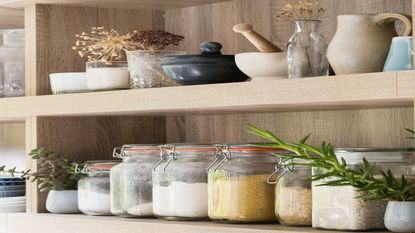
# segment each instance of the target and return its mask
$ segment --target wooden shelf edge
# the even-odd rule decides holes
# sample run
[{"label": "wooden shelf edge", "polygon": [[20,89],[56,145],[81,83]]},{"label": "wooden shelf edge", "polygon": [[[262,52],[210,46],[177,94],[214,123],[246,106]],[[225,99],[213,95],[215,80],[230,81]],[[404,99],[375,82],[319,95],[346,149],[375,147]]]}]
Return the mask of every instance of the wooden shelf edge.
[{"label": "wooden shelf edge", "polygon": [[46,0],[2,0],[0,3],[0,7],[5,7],[17,9],[23,9],[26,5],[35,4],[67,5],[68,6],[104,7],[113,8],[124,8],[129,9],[133,8],[138,9],[166,9],[188,7],[201,5],[206,4],[210,4],[222,2],[230,0],[169,0],[118,0],[114,1],[106,0]]},{"label": "wooden shelf edge", "polygon": [[272,81],[203,85],[116,91],[42,96],[8,98],[0,99],[0,118],[13,118],[37,116],[77,116],[100,115],[171,115],[243,112],[266,112],[343,109],[391,107],[412,107],[415,97],[415,82],[412,76],[413,71],[405,72],[378,73],[290,80],[285,79]]},{"label": "wooden shelf edge", "polygon": [[7,233],[17,233],[26,232],[29,225],[31,233],[70,233],[75,232],[90,233],[94,233],[98,232],[103,233],[124,232],[135,233],[229,233],[292,233],[315,232],[324,232],[331,233],[339,231],[323,231],[306,227],[287,227],[276,224],[225,224],[206,221],[207,222],[193,222],[165,221],[154,219],[126,219],[115,217],[94,217],[82,215],[66,215],[44,214],[7,214]]}]

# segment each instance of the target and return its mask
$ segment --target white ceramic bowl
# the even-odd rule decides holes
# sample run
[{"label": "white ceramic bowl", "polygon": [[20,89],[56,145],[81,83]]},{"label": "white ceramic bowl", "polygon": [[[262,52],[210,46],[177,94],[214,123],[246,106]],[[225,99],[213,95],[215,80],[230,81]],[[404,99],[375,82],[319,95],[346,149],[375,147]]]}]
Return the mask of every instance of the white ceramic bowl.
[{"label": "white ceramic bowl", "polygon": [[235,60],[237,65],[239,69],[247,75],[252,78],[252,81],[268,80],[279,79],[284,79],[288,77],[288,72],[287,57],[285,52],[266,53],[254,52],[248,53],[241,53],[235,55]]},{"label": "white ceramic bowl", "polygon": [[49,75],[51,84],[52,92],[53,94],[74,93],[84,92],[88,92],[86,73],[77,73],[73,72],[71,73],[53,73]]}]

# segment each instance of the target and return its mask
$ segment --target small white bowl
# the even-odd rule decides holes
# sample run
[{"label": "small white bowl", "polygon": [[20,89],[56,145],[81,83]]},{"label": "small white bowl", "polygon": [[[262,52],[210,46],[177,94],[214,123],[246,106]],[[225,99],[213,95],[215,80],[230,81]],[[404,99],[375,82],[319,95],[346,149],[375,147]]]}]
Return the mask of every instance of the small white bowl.
[{"label": "small white bowl", "polygon": [[80,73],[73,72],[69,73],[53,73],[49,75],[51,84],[52,92],[54,94],[72,93],[87,92],[89,91],[87,84],[86,73]]},{"label": "small white bowl", "polygon": [[252,81],[268,80],[283,79],[288,78],[288,71],[287,56],[285,52],[264,53],[256,52],[251,52],[249,53],[241,53],[235,55],[235,60],[237,65],[239,69],[247,75],[252,78]]}]

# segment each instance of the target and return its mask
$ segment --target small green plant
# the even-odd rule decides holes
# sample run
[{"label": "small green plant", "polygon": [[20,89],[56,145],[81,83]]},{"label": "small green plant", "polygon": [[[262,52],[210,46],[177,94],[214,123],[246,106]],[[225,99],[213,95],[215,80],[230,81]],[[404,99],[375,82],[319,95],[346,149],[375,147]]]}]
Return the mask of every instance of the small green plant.
[{"label": "small green plant", "polygon": [[[375,164],[371,164],[365,159],[363,159],[363,166],[359,169],[351,169],[343,158],[339,161],[335,153],[335,149],[333,145],[329,143],[323,142],[320,147],[315,147],[306,143],[310,136],[306,136],[297,143],[290,143],[283,140],[266,130],[258,128],[252,125],[247,125],[248,131],[273,143],[270,144],[256,144],[259,146],[276,148],[294,152],[290,155],[279,154],[278,156],[293,160],[289,165],[297,165],[313,167],[323,169],[323,174],[313,175],[311,181],[321,181],[321,186],[351,186],[362,193],[359,197],[365,200],[384,200],[407,201],[415,201],[415,181],[407,179],[405,176],[397,177],[390,171],[380,171],[380,176],[374,176]],[[305,162],[297,163],[295,159],[299,159]]]},{"label": "small green plant", "polygon": [[63,158],[59,155],[53,152],[50,152],[43,148],[39,148],[31,151],[29,155],[31,159],[38,162],[38,168],[36,172],[31,172],[30,170],[24,171],[17,171],[16,168],[6,168],[6,166],[0,166],[0,173],[5,173],[15,177],[18,176],[24,179],[30,180],[32,182],[38,181],[38,188],[40,192],[46,192],[52,190],[58,191],[67,190],[77,190],[77,181],[81,178],[81,174],[76,173],[76,163],[70,161]]}]

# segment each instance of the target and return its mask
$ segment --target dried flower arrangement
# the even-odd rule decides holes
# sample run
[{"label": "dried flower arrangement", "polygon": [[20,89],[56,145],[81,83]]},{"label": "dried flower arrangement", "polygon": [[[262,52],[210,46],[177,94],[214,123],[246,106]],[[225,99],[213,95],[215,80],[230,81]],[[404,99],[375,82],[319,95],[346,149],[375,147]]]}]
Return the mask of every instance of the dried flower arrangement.
[{"label": "dried flower arrangement", "polygon": [[306,0],[304,1],[300,1],[296,3],[291,4],[287,4],[283,7],[282,11],[275,15],[276,18],[281,19],[286,19],[294,21],[301,20],[318,20],[326,11],[326,9],[320,6],[320,2],[316,0]]},{"label": "dried flower arrangement", "polygon": [[31,159],[37,161],[39,165],[38,171],[34,172],[29,171],[31,170],[23,171],[17,171],[16,168],[8,169],[4,166],[0,166],[0,173],[8,174],[14,177],[15,176],[19,175],[22,179],[26,179],[32,182],[38,181],[38,189],[42,192],[46,192],[52,190],[58,191],[67,190],[76,190],[78,181],[83,175],[76,173],[76,163],[66,160],[56,153],[50,152],[43,148],[32,150],[29,155]]},{"label": "dried flower arrangement", "polygon": [[134,32],[130,42],[141,48],[143,50],[163,50],[167,47],[171,45],[178,45],[184,38],[183,36],[177,35],[164,31],[159,30],[157,31],[145,30],[147,31],[135,32]]},{"label": "dried flower arrangement", "polygon": [[177,45],[184,37],[166,32],[161,30],[157,31],[146,30],[141,32],[135,31],[125,34],[121,34],[117,31],[113,29],[109,30],[105,30],[104,27],[93,27],[91,33],[84,32],[80,35],[75,35],[78,39],[75,46],[72,49],[79,52],[80,57],[87,57],[89,62],[101,62],[110,63],[113,61],[124,61],[126,57],[125,50],[131,51],[136,50],[162,50],[171,45]]}]

